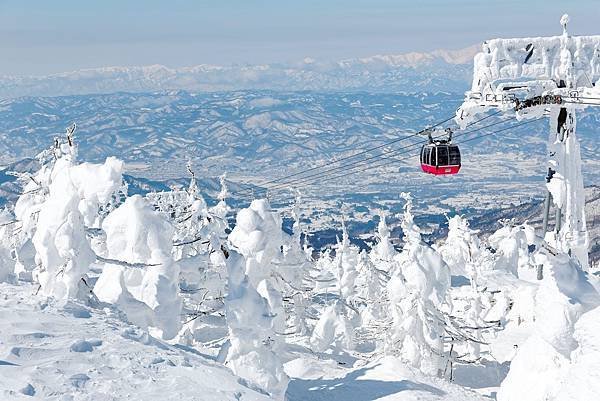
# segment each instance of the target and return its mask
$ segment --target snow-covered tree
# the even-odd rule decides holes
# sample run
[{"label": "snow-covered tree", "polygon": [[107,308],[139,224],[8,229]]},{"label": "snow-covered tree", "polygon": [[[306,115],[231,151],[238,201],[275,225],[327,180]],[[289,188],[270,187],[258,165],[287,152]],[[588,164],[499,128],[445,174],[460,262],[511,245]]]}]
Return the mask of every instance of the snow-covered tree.
[{"label": "snow-covered tree", "polygon": [[[102,227],[106,234],[106,263],[93,291],[101,301],[108,302],[120,308],[134,324],[149,328],[159,336],[165,339],[171,339],[179,332],[180,324],[181,300],[178,295],[179,281],[179,269],[171,254],[173,229],[170,223],[159,213],[154,210],[145,199],[136,194],[128,199],[104,220]],[[115,261],[126,262],[125,266]]]},{"label": "snow-covered tree", "polygon": [[254,200],[248,208],[240,210],[236,217],[236,225],[228,238],[233,249],[228,260],[229,292],[226,301],[227,320],[230,346],[226,358],[227,363],[236,374],[262,389],[278,399],[283,399],[288,380],[283,370],[282,364],[276,353],[279,339],[277,333],[283,333],[286,323],[282,297],[275,274],[274,260],[281,256],[281,249],[283,242],[280,216],[272,210],[267,200]]},{"label": "snow-covered tree", "polygon": [[[373,262],[365,250],[360,251],[357,268],[358,276],[356,281],[358,289],[357,296],[360,303],[361,321],[363,325],[376,320],[384,319],[386,315],[387,303],[385,287],[385,278],[387,273],[379,269]],[[392,265],[386,263],[385,268]]]},{"label": "snow-covered tree", "polygon": [[496,250],[497,258],[495,264],[494,269],[499,270],[505,270],[517,277],[524,274],[526,275],[534,271],[534,264],[531,260],[531,256],[529,250],[529,245],[536,244],[535,235],[533,227],[527,224],[517,225],[513,225],[509,222],[505,222],[504,226],[498,230],[488,238],[488,243]]},{"label": "snow-covered tree", "polygon": [[296,197],[292,210],[292,217],[294,221],[292,228],[292,235],[284,235],[283,255],[278,267],[277,272],[285,282],[284,292],[284,296],[291,300],[291,305],[289,314],[292,320],[290,323],[295,333],[302,335],[306,335],[310,332],[306,319],[307,311],[311,287],[310,274],[312,266],[312,260],[303,246],[302,241],[302,230],[300,220],[301,216],[300,209],[301,199],[299,193]]},{"label": "snow-covered tree", "polygon": [[[188,344],[208,338],[215,339],[222,331],[221,323],[226,290],[227,276],[226,259],[228,252],[226,240],[228,227],[227,216],[229,209],[224,199],[227,193],[226,184],[223,177],[219,203],[214,207],[209,207],[203,197],[191,164],[188,163],[188,171],[191,176],[188,188],[147,194],[146,197],[154,207],[158,211],[173,224],[173,255],[180,270],[179,283],[183,300],[183,313],[188,317],[184,323],[184,329],[180,334],[180,340]],[[212,317],[207,319],[201,318],[208,315]],[[206,336],[207,331],[214,333]]]},{"label": "snow-covered tree", "polygon": [[358,248],[350,243],[349,237],[346,225],[344,220],[342,220],[342,240],[338,242],[335,249],[336,253],[334,262],[337,267],[338,275],[340,299],[349,304],[355,302],[356,292],[357,294],[356,279],[358,275],[357,269],[359,252]]},{"label": "snow-covered tree", "polygon": [[[345,349],[353,349],[355,345],[355,336],[354,332],[360,323],[359,311],[356,306],[358,302],[357,294],[358,290],[356,281],[358,276],[359,249],[351,244],[345,222],[342,219],[342,239],[335,245],[335,257],[331,263],[335,270],[335,278],[337,279],[338,299],[332,298],[333,304],[327,309],[328,313],[323,315],[316,326],[311,339],[313,345],[317,344],[318,349],[324,347],[327,339],[344,345]],[[335,327],[335,336],[327,327]],[[337,346],[333,342],[327,345]]]},{"label": "snow-covered tree", "polygon": [[387,290],[390,302],[390,313],[392,320],[387,347],[390,353],[399,355],[404,361],[428,374],[442,376],[445,365],[443,320],[440,311],[450,285],[450,273],[448,267],[437,252],[421,240],[420,230],[414,222],[412,211],[412,200],[409,194],[402,194],[406,201],[402,224],[404,236],[404,248],[397,258],[397,264],[391,275]]},{"label": "snow-covered tree", "polygon": [[450,272],[454,275],[462,275],[468,277],[475,274],[475,260],[479,257],[480,249],[480,243],[477,235],[477,231],[470,229],[468,221],[462,216],[456,215],[448,219],[448,234],[446,239],[442,245],[438,247],[438,251],[442,256],[444,260],[450,268]]},{"label": "snow-covered tree", "polygon": [[35,162],[39,167],[35,173],[13,173],[23,188],[22,192],[14,206],[14,214],[20,228],[19,233],[15,238],[15,252],[16,256],[15,271],[19,278],[30,281],[34,281],[34,270],[37,280],[37,274],[39,270],[36,260],[36,251],[32,241],[37,224],[40,211],[49,194],[49,187],[51,183],[56,162],[63,156],[63,150],[74,153],[74,149],[64,148],[59,139],[55,138],[53,146],[36,155]]},{"label": "snow-covered tree", "polygon": [[505,294],[497,291],[493,293],[487,292],[486,277],[480,279],[481,273],[489,275],[494,267],[493,255],[482,245],[478,237],[478,231],[470,229],[467,218],[457,215],[448,219],[449,230],[447,238],[438,249],[453,274],[465,276],[469,281],[471,287],[464,287],[458,290],[459,296],[451,305],[451,315],[447,315],[446,323],[452,326],[454,336],[453,343],[462,345],[465,351],[461,358],[461,362],[471,362],[479,360],[481,356],[481,346],[484,342],[483,333],[494,329],[494,322],[486,322],[486,316],[493,304],[497,306],[495,313],[501,313],[494,318],[498,322],[505,317],[508,310],[508,302],[503,309],[502,301],[506,301]]},{"label": "snow-covered tree", "polygon": [[386,223],[386,215],[384,211],[379,212],[379,222],[377,228],[377,234],[376,236],[377,242],[370,252],[370,257],[375,265],[380,269],[387,271],[389,270],[397,253],[390,240],[390,231]]},{"label": "snow-covered tree", "polygon": [[227,260],[228,272],[228,287],[229,291],[226,301],[226,315],[229,334],[229,339],[226,358],[226,364],[237,375],[246,380],[249,385],[254,386],[267,393],[277,400],[283,401],[289,380],[284,371],[281,360],[276,352],[276,341],[273,329],[273,315],[268,301],[257,290],[246,273],[247,269],[247,259],[233,250]]},{"label": "snow-covered tree", "polygon": [[51,151],[54,160],[43,164],[38,172],[30,176],[31,182],[25,186],[23,195],[19,199],[15,208],[16,217],[21,221],[25,234],[31,236],[31,242],[35,249],[35,258],[38,266],[36,277],[40,285],[40,292],[59,299],[70,298],[86,298],[90,292],[86,278],[90,264],[94,262],[96,257],[86,236],[86,227],[98,227],[100,220],[99,208],[109,202],[122,185],[122,162],[112,157],[106,159],[105,164],[78,163],[76,158],[77,150],[73,138],[74,126],[67,131],[67,142],[57,141]]},{"label": "snow-covered tree", "polygon": [[336,267],[333,262],[332,252],[331,248],[327,248],[320,252],[314,263],[313,272],[312,277],[314,281],[314,291],[319,292],[330,292],[337,283],[337,278],[338,272]]},{"label": "snow-covered tree", "polygon": [[232,247],[242,254],[246,260],[246,273],[251,283],[268,301],[274,316],[274,330],[280,333],[285,332],[286,322],[281,291],[282,284],[277,276],[274,262],[281,257],[281,251],[283,244],[282,220],[278,213],[271,210],[271,206],[266,199],[252,201],[250,207],[239,211],[236,218],[236,225],[229,236],[229,241]]},{"label": "snow-covered tree", "polygon": [[349,321],[346,315],[347,306],[342,304],[339,300],[334,300],[331,304],[324,308],[319,319],[314,328],[310,340],[311,350],[318,352],[323,352],[332,347],[337,350],[350,350],[354,348],[355,344],[354,332],[355,328]]}]

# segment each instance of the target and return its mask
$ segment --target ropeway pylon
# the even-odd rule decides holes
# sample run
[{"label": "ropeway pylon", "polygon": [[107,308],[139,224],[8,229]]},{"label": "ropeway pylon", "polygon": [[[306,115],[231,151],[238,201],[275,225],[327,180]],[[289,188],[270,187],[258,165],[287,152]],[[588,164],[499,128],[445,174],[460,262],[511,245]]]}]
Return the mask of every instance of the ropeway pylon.
[{"label": "ropeway pylon", "polygon": [[[588,235],[585,217],[585,204],[580,149],[576,136],[576,110],[591,106],[600,106],[600,72],[600,36],[570,36],[567,31],[568,16],[564,14],[561,20],[563,35],[550,37],[507,39],[496,39],[484,42],[482,51],[474,57],[474,77],[471,90],[467,92],[463,103],[457,111],[456,122],[463,127],[473,120],[477,114],[484,112],[491,107],[515,114],[518,120],[550,116],[550,129],[548,147],[548,164],[546,182],[547,194],[544,206],[543,236],[548,244],[576,258],[584,269],[588,269]],[[553,232],[547,232],[551,205],[556,211],[555,226]]]}]

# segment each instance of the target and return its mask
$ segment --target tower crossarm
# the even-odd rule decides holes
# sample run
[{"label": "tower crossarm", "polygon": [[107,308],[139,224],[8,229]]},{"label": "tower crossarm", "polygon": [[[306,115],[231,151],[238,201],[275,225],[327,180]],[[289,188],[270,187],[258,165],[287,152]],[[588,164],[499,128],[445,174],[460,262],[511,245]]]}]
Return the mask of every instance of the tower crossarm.
[{"label": "tower crossarm", "polygon": [[600,35],[592,36],[569,36],[565,27],[564,35],[549,37],[507,39],[496,39],[485,41],[482,46],[482,51],[475,56],[473,78],[471,89],[467,91],[462,105],[457,111],[456,122],[463,127],[473,121],[479,113],[483,113],[491,107],[509,112],[513,111],[516,100],[532,99],[547,95],[560,95],[570,103],[578,103],[582,106],[590,106],[585,102],[578,100],[571,102],[573,98],[582,98],[585,93],[587,97],[596,92],[595,97],[600,98],[600,82],[596,90],[596,85],[600,80]]},{"label": "tower crossarm", "polygon": [[594,89],[596,87],[588,88],[583,88],[574,89],[558,88],[544,93],[544,94],[524,99],[512,98],[512,108],[516,113],[518,118],[538,117],[540,113],[552,106],[566,107],[574,109],[581,109],[589,107],[600,107],[600,91]]}]

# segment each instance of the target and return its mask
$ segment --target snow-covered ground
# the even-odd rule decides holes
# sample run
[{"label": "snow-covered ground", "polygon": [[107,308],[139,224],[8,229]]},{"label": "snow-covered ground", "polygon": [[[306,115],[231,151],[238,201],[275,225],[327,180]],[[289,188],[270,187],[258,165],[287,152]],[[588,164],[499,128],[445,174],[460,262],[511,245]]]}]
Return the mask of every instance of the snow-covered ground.
[{"label": "snow-covered ground", "polygon": [[[229,370],[215,361],[213,356],[201,353],[192,347],[168,343],[151,337],[147,332],[123,321],[123,316],[112,307],[94,308],[77,301],[58,302],[36,294],[37,286],[29,284],[14,285],[3,283],[0,287],[0,399],[5,400],[189,400],[207,401],[246,400],[268,400],[268,397],[243,385]],[[407,367],[394,357],[388,357],[369,362],[365,361],[354,367],[341,366],[334,358],[318,357],[308,352],[298,353],[298,346],[289,351],[294,358],[284,366],[291,379],[287,392],[288,401],[321,400],[341,401],[348,400],[442,400],[455,401],[484,399],[474,393],[440,379],[429,378]]]},{"label": "snow-covered ground", "polygon": [[192,348],[171,345],[153,338],[146,332],[123,321],[122,316],[113,308],[92,308],[76,301],[58,302],[36,294],[37,286],[0,284],[0,398],[4,400],[126,400],[267,400],[266,396],[244,387],[230,371]]},{"label": "snow-covered ground", "polygon": [[462,400],[466,401],[485,400],[486,398],[474,392],[440,379],[426,377],[410,368],[394,357],[384,357],[378,360],[360,363],[356,367],[346,368],[331,360],[321,360],[309,356],[290,361],[285,369],[292,378],[288,387],[288,401],[324,401],[333,400],[337,401],[350,400],[364,401],[368,400],[397,401],[421,400],[425,401],[434,400]]}]

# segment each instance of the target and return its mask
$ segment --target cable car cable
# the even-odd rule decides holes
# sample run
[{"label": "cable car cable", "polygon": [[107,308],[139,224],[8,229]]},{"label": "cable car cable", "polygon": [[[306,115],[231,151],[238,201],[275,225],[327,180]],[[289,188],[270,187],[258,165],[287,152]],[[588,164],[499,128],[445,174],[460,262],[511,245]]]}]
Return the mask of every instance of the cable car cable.
[{"label": "cable car cable", "polygon": [[[280,189],[278,187],[286,187],[291,184],[307,178],[313,177],[323,172],[303,177],[287,182],[275,185],[269,188],[268,185],[279,182],[285,179],[290,178],[329,166],[347,160],[352,159],[356,157],[370,152],[411,138],[425,133],[428,129],[435,128],[455,118],[455,115],[437,123],[432,126],[421,130],[406,137],[399,138],[365,150],[353,155],[348,156],[317,166],[295,173],[256,185],[267,188],[256,188],[258,190]],[[503,111],[499,110],[470,123],[466,127],[472,126],[478,123],[494,116],[502,112]],[[238,191],[238,195],[245,192],[254,192],[255,188],[241,183],[240,184],[249,187],[245,190]],[[353,162],[344,165],[335,167],[325,171],[333,171],[340,168],[344,168],[353,164]],[[373,157],[361,160],[366,161],[372,159]]]},{"label": "cable car cable", "polygon": [[[537,119],[527,120],[527,121],[512,125],[508,127],[488,133],[480,135],[458,142],[458,144],[472,141],[478,139],[493,135],[510,129],[515,128],[532,123],[539,120],[539,118],[535,118]],[[374,168],[384,167],[393,163],[399,162],[395,159],[390,160],[385,163],[381,164],[374,164],[360,171],[362,172]],[[343,174],[331,177],[329,177],[329,180],[333,180],[349,175],[348,173],[354,169],[350,169]],[[300,185],[307,186],[316,184],[316,182],[311,183],[305,183]],[[413,149],[411,149],[401,153],[401,154],[408,153]]]},{"label": "cable car cable", "polygon": [[[307,180],[314,178],[326,178],[330,173],[334,173],[338,170],[348,168],[353,169],[362,165],[371,160],[384,156],[395,154],[405,149],[421,146],[421,142],[417,142],[395,149],[357,161],[338,166],[303,177],[267,188],[267,190],[276,190],[284,188],[290,185],[300,184]],[[506,120],[501,120],[491,124],[466,132],[457,134],[460,135],[464,135],[469,134],[506,122]],[[472,123],[471,125],[483,121],[483,117],[482,119]],[[443,136],[439,136],[434,139],[440,139]],[[491,117],[491,115],[484,118]]]},{"label": "cable car cable", "polygon": [[[328,162],[322,165],[317,166],[295,173],[291,174],[268,181],[264,183],[259,183],[255,185],[264,187],[270,184],[274,183],[306,173],[312,171],[332,165],[343,161],[351,159],[364,154],[390,145],[399,142],[403,141],[415,136],[421,135],[427,129],[421,129],[423,130],[414,133],[406,137],[401,137],[374,147],[367,149],[355,154],[343,157],[339,159]],[[439,126],[455,118],[455,115],[452,116],[443,120],[428,128],[434,128]]]}]

